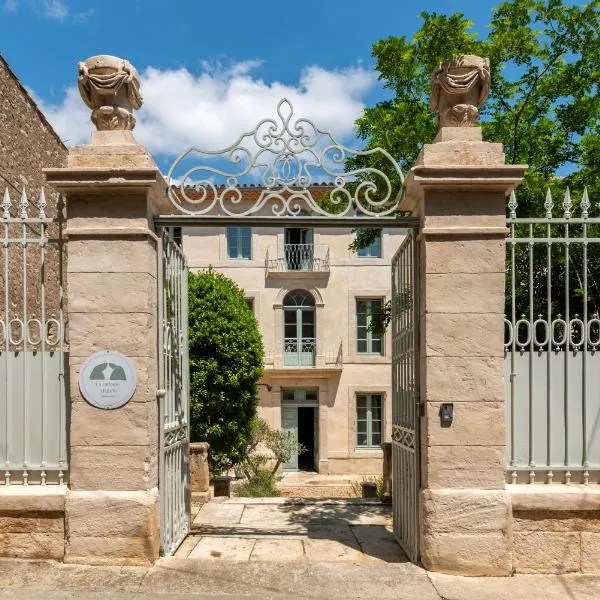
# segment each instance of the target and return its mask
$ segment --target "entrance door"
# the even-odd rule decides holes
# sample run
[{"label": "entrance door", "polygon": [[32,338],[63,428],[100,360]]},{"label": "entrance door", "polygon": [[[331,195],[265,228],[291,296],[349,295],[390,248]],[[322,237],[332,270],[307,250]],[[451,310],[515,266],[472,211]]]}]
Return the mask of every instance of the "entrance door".
[{"label": "entrance door", "polygon": [[282,405],[281,409],[282,419],[282,430],[296,441],[302,444],[307,449],[303,453],[292,456],[289,462],[284,465],[284,470],[291,471],[317,469],[318,461],[318,389],[289,389],[282,391]]},{"label": "entrance door", "polygon": [[[284,406],[282,408],[282,429],[285,435],[297,442],[298,440],[298,406]],[[289,462],[284,465],[284,469],[294,471],[298,470],[298,454],[294,454],[291,458]]]}]

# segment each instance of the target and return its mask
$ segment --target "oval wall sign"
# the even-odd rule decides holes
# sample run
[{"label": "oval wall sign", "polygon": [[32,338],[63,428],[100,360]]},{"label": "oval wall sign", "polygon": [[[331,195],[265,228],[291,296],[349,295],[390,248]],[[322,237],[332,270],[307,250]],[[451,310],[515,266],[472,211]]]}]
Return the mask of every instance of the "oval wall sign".
[{"label": "oval wall sign", "polygon": [[123,406],[130,400],[135,391],[137,383],[135,370],[129,359],[119,352],[113,351],[101,351],[95,353],[86,360],[79,373],[79,387],[84,399],[97,408],[106,409],[115,409]]}]

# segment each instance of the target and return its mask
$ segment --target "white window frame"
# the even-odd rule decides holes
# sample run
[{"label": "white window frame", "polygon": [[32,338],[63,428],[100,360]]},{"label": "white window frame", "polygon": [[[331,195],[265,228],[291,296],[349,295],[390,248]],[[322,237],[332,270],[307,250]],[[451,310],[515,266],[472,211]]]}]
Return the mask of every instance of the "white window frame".
[{"label": "white window frame", "polygon": [[[385,356],[385,340],[384,336],[378,337],[373,335],[373,333],[369,328],[372,321],[372,303],[377,302],[383,309],[384,298],[359,298],[357,297],[355,301],[355,315],[356,321],[355,325],[356,345],[356,354],[363,356]],[[367,312],[366,327],[366,338],[359,337],[359,302],[371,303],[371,313]],[[366,339],[367,351],[359,351],[359,341],[361,341]],[[380,351],[373,351],[373,340],[380,340]]]},{"label": "white window frame", "polygon": [[[355,396],[355,420],[356,424],[355,431],[355,447],[358,449],[368,449],[379,448],[384,435],[384,428],[385,424],[384,413],[384,394],[381,392],[357,392]],[[364,419],[359,419],[358,412],[359,397],[366,397],[366,406],[367,444],[359,444],[359,435],[364,435],[359,433],[358,423]],[[380,444],[373,444],[373,401],[374,397],[378,397],[380,417],[379,419],[380,428],[379,426]]]},{"label": "white window frame", "polygon": [[[245,227],[226,227],[226,246],[227,258],[230,260],[252,260],[252,228],[244,226]],[[243,246],[243,233],[246,229],[248,231],[249,251],[248,257],[241,254]],[[230,236],[235,232],[236,239],[237,256],[230,256]]]}]

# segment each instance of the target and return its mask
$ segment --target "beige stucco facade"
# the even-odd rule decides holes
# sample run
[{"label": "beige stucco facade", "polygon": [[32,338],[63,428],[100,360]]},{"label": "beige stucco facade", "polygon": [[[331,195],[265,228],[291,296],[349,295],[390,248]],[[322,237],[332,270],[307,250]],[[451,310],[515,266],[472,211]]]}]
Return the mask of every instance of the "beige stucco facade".
[{"label": "beige stucco facade", "polygon": [[[201,270],[211,266],[231,278],[242,288],[247,299],[252,299],[253,309],[263,337],[265,352],[265,367],[260,389],[259,412],[274,428],[282,426],[282,390],[318,390],[318,395],[315,468],[322,473],[342,473],[375,474],[382,472],[382,452],[379,447],[367,448],[357,446],[356,419],[356,394],[381,394],[383,407],[383,441],[389,441],[391,432],[391,344],[389,334],[384,337],[381,355],[357,353],[356,301],[362,299],[390,300],[391,259],[404,237],[404,230],[383,229],[380,258],[360,257],[349,248],[354,236],[350,229],[320,228],[313,231],[314,256],[329,256],[329,267],[324,270],[276,270],[266,267],[265,259],[284,256],[285,236],[283,227],[260,227],[252,229],[251,259],[228,259],[226,228],[183,228],[182,235],[183,246],[191,270]],[[287,293],[298,289],[308,291],[314,299],[316,318],[316,355],[313,367],[286,366],[284,354],[284,299]]]}]

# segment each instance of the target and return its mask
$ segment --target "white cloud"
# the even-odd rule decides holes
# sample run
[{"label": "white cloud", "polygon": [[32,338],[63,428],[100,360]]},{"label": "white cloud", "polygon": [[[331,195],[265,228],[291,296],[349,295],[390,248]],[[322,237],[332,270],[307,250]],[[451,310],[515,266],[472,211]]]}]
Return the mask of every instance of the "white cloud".
[{"label": "white cloud", "polygon": [[[305,68],[296,85],[265,81],[251,76],[251,70],[261,63],[257,61],[245,61],[226,68],[204,64],[199,75],[194,75],[186,69],[165,70],[149,67],[141,75],[141,90],[145,100],[142,109],[136,113],[138,124],[135,130],[136,139],[157,156],[175,156],[194,144],[206,149],[218,149],[233,143],[241,133],[253,128],[261,118],[275,116],[278,101],[285,96],[293,103],[296,115],[310,118],[320,127],[331,130],[338,139],[351,138],[354,130],[354,122],[363,109],[365,96],[371,91],[376,82],[375,74],[359,66],[335,71],[316,66]],[[91,129],[90,112],[81,101],[77,88],[68,88],[62,103],[52,106],[41,101],[41,108],[60,135],[70,145],[89,142]]]},{"label": "white cloud", "polygon": [[69,15],[69,8],[66,3],[61,0],[42,0],[41,11],[43,15],[49,18],[54,19],[61,21],[65,20]]}]

